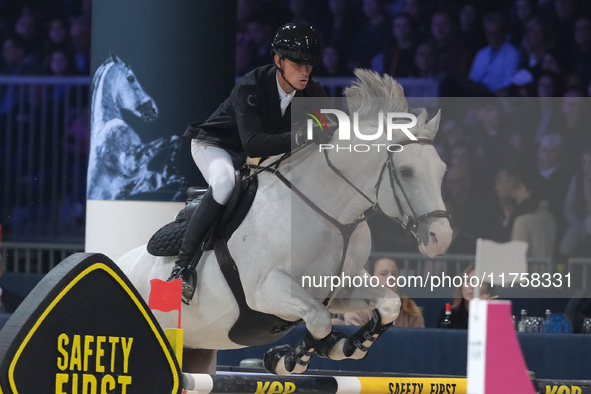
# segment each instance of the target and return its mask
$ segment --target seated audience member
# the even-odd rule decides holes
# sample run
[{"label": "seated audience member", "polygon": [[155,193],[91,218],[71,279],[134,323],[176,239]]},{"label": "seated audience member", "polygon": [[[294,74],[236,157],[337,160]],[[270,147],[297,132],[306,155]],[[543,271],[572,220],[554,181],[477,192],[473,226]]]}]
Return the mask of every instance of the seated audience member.
[{"label": "seated audience member", "polygon": [[513,200],[515,205],[508,218],[507,229],[510,234],[510,240],[519,240],[527,242],[529,246],[527,253],[529,257],[544,258],[553,258],[556,241],[557,226],[556,219],[550,210],[549,204],[542,194],[542,186],[544,181],[539,175],[529,172],[521,167],[507,167],[499,171],[496,182],[496,190],[500,200],[509,199]]},{"label": "seated audience member", "polygon": [[[380,257],[375,260],[369,270],[372,275],[378,277],[381,286],[388,287],[397,294],[399,295],[402,303],[399,315],[395,321],[393,326],[400,327],[417,327],[424,328],[425,325],[421,310],[414,301],[405,296],[398,288],[395,282],[392,278],[397,278],[399,274],[397,265],[395,261],[386,257]],[[344,320],[347,325],[356,325],[361,326],[371,320],[372,314],[372,310],[364,310],[356,312],[349,312],[344,314]]]},{"label": "seated audience member", "polygon": [[538,148],[537,157],[537,168],[538,172],[546,181],[543,185],[543,192],[549,202],[551,211],[557,220],[559,231],[560,234],[564,229],[565,224],[564,213],[564,203],[568,186],[572,173],[568,170],[564,164],[564,142],[562,137],[558,134],[547,134],[542,137]]},{"label": "seated audience member", "polygon": [[[470,278],[475,277],[475,268],[474,264],[470,264],[460,275],[462,278],[466,277],[466,280],[462,280],[462,286],[455,289],[454,294],[454,299],[452,303],[451,314],[451,328],[456,329],[467,329],[468,325],[470,301],[474,298],[474,293],[475,287],[471,285]],[[480,288],[480,298],[486,299],[489,298],[493,298],[496,296],[495,287],[490,287],[490,283],[484,282]],[[439,316],[437,327],[441,329],[441,324],[445,317],[445,309],[444,307]]]},{"label": "seated audience member", "polygon": [[573,327],[573,333],[581,333],[583,323],[586,318],[591,318],[591,288],[586,290],[580,290],[574,293],[572,298],[569,301],[566,307],[565,313],[571,322]]},{"label": "seated audience member", "polygon": [[[384,62],[383,71],[395,77],[408,77],[414,74],[414,59],[416,47],[416,36],[410,15],[403,13],[397,15],[393,18],[392,31],[394,39],[394,43],[386,52],[384,56]],[[377,71],[380,70],[374,65],[372,68]]]},{"label": "seated audience member", "polygon": [[563,237],[560,243],[560,253],[564,256],[573,256],[578,255],[585,256],[590,254],[591,234],[591,145],[584,152],[582,156],[582,164],[578,171],[572,176],[565,200],[564,210],[565,218],[567,222],[567,228]]},{"label": "seated audience member", "polygon": [[501,94],[500,91],[509,87],[511,83],[511,79],[517,70],[519,62],[519,53],[517,49],[507,41],[507,31],[505,19],[503,15],[498,13],[491,13],[484,16],[483,25],[488,45],[478,51],[475,57],[468,77],[474,82],[484,85],[490,92]]}]

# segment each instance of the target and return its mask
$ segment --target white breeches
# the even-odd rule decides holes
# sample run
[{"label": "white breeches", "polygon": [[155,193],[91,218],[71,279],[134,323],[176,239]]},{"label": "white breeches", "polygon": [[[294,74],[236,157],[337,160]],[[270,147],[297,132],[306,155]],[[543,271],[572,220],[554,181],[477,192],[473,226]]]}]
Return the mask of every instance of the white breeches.
[{"label": "white breeches", "polygon": [[234,188],[235,182],[235,172],[231,156],[224,149],[209,145],[205,142],[194,138],[191,143],[191,153],[194,161],[207,182],[211,187],[214,200],[219,204],[225,205],[229,199]]}]

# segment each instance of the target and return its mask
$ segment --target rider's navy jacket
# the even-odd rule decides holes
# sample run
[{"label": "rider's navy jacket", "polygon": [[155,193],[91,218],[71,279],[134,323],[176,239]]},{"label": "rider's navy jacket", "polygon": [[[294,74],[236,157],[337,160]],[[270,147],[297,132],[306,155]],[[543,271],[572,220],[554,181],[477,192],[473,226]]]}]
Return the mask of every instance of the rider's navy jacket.
[{"label": "rider's navy jacket", "polygon": [[[247,155],[251,157],[267,157],[287,152],[291,150],[294,134],[290,132],[291,126],[290,105],[282,118],[276,76],[277,68],[273,65],[266,65],[255,69],[244,76],[233,89],[230,95],[206,121],[191,123],[183,136],[209,141],[211,145],[220,147],[228,151],[232,156],[237,167],[243,164]],[[319,83],[310,78],[306,87],[302,90],[296,92],[295,97],[326,97],[326,93]]]}]

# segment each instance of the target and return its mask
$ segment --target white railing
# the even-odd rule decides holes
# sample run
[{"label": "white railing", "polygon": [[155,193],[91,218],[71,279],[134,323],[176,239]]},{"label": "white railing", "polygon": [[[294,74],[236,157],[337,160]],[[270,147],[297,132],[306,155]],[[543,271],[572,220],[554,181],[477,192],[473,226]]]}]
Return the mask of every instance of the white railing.
[{"label": "white railing", "polygon": [[40,274],[45,274],[66,258],[74,253],[84,251],[84,245],[80,244],[65,244],[43,243],[13,242],[3,242],[1,254],[4,267],[4,272],[9,273]]},{"label": "white railing", "polygon": [[90,121],[89,116],[89,77],[4,76],[0,76],[0,221],[11,240],[46,242],[83,242],[86,192],[86,175]]}]

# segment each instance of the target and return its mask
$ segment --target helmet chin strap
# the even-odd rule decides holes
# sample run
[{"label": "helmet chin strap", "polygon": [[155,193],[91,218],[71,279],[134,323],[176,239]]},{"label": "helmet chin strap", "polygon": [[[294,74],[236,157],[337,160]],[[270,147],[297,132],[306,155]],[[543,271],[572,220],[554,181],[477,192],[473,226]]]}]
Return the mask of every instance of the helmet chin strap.
[{"label": "helmet chin strap", "polygon": [[[286,79],[284,75],[284,70],[282,69],[283,68],[279,66],[277,67],[283,79],[291,88],[295,90],[299,90],[294,86]],[[285,59],[284,58],[280,58],[279,61],[280,66],[281,64],[281,60]]]}]

